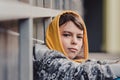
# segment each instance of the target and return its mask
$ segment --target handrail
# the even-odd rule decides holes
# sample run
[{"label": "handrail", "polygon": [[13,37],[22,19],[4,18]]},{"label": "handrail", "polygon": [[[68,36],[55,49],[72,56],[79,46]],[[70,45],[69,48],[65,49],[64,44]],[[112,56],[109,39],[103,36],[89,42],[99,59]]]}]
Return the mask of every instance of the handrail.
[{"label": "handrail", "polygon": [[16,1],[10,1],[12,2],[8,1],[9,2],[5,1],[0,1],[0,21],[6,20],[21,19],[28,18],[32,18],[47,17],[53,17],[59,13],[60,11],[61,10],[57,10],[46,8],[45,8],[34,6],[24,3]]}]

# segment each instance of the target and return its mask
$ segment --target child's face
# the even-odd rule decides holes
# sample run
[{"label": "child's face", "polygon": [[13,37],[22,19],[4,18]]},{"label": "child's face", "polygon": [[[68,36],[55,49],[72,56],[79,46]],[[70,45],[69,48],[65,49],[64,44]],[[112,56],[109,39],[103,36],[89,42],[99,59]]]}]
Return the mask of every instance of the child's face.
[{"label": "child's face", "polygon": [[63,47],[65,51],[68,55],[68,56],[70,59],[74,59],[80,51],[83,44],[83,30],[81,30],[71,21],[68,22],[60,26],[60,34]]}]

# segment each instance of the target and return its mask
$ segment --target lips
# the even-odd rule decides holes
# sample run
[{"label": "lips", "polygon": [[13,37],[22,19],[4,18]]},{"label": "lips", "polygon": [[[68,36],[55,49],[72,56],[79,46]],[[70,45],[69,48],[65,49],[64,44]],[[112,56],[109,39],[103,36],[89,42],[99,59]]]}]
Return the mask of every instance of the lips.
[{"label": "lips", "polygon": [[78,49],[74,48],[68,48],[71,52],[75,52],[74,53],[78,51]]}]

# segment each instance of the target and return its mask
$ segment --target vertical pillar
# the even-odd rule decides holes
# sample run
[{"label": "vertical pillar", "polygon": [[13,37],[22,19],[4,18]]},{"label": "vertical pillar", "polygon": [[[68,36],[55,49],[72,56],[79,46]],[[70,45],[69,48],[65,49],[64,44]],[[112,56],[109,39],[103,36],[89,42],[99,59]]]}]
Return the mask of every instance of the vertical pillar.
[{"label": "vertical pillar", "polygon": [[20,72],[19,70],[20,74],[20,78],[18,79],[23,80],[33,80],[33,71],[32,56],[32,51],[33,53],[32,48],[32,32],[33,28],[32,30],[33,20],[31,19],[23,19],[25,20],[20,20],[19,24],[20,23],[19,27],[20,25],[20,30],[19,28],[20,32],[20,40],[19,38],[20,42],[19,44],[20,46],[19,45],[20,50],[19,53],[20,51],[20,55],[19,58],[20,56],[19,60],[20,58],[19,62],[20,60],[19,65],[20,70],[19,68]]},{"label": "vertical pillar", "polygon": [[103,31],[104,31],[104,40],[103,40],[105,44],[104,47],[106,51],[112,53],[116,53],[120,52],[120,31],[119,33],[120,27],[120,14],[119,16],[120,12],[120,8],[119,10],[120,4],[120,0],[105,0],[104,9],[104,22],[103,22],[105,27]]}]

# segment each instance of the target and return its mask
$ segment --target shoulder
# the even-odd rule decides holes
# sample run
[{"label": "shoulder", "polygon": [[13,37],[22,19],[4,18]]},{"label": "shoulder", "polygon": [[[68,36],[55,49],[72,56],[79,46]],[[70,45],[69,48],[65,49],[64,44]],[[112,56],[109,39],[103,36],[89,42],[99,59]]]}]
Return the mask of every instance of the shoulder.
[{"label": "shoulder", "polygon": [[34,51],[34,56],[36,60],[39,60],[49,51],[51,50],[44,44],[35,44],[34,46],[34,50],[33,53]]},{"label": "shoulder", "polygon": [[36,52],[40,50],[45,51],[50,49],[44,44],[36,44],[34,45],[35,49]]},{"label": "shoulder", "polygon": [[35,44],[34,47],[34,54],[35,60],[39,60],[45,57],[47,58],[48,57],[50,58],[55,57],[53,58],[57,57],[61,57],[59,56],[64,57],[65,57],[61,52],[54,50],[49,49],[45,44]]}]

